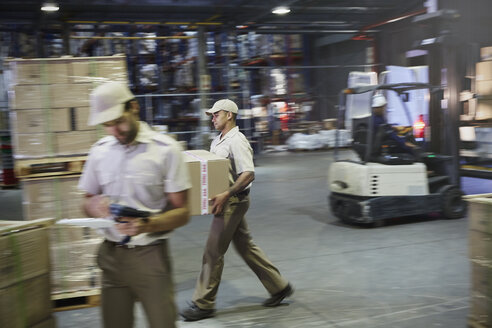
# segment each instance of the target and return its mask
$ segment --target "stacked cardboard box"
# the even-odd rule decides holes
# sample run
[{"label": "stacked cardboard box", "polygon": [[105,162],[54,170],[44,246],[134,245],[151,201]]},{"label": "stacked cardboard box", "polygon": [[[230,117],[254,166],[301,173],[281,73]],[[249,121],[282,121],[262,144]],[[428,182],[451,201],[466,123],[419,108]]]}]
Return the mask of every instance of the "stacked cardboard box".
[{"label": "stacked cardboard box", "polygon": [[38,220],[30,222],[14,221],[0,221],[0,260],[0,318],[0,327],[18,328],[41,327],[51,328],[55,326],[51,315],[50,274],[49,230],[47,226],[51,224],[51,220]]},{"label": "stacked cardboard box", "polygon": [[[7,61],[10,117],[14,147],[14,156],[18,163],[35,160],[39,162],[50,163],[60,157],[87,154],[91,146],[97,139],[101,131],[87,125],[89,110],[89,95],[92,89],[102,83],[109,80],[127,83],[126,57],[122,56],[105,57],[42,59],[11,59]],[[99,287],[99,272],[94,262],[95,250],[102,238],[94,232],[80,227],[56,226],[51,233],[51,292],[67,292],[83,290]],[[81,206],[83,196],[77,188],[78,175],[61,175],[63,172],[51,172],[45,176],[36,174],[36,178],[26,177],[22,179],[24,219],[31,220],[48,217],[56,219],[84,217]],[[79,159],[71,156],[67,161]]]},{"label": "stacked cardboard box", "polygon": [[492,208],[492,194],[483,194],[479,195],[468,196],[469,206],[469,255],[471,263],[471,297],[470,320],[484,327],[492,327],[492,219],[490,215]]},{"label": "stacked cardboard box", "polygon": [[100,270],[96,264],[97,250],[103,239],[95,230],[83,227],[59,225],[56,225],[51,228],[50,235],[51,240],[52,268],[51,276],[52,280],[51,292],[54,294],[59,293],[68,293],[78,291],[83,291],[92,290],[101,286],[101,277]]},{"label": "stacked cardboard box", "polygon": [[66,176],[48,177],[22,180],[21,185],[22,189],[24,217],[27,221],[39,218],[77,218],[84,217],[81,206],[84,195],[77,187],[79,175],[68,175]]},{"label": "stacked cardboard box", "polygon": [[127,82],[126,61],[124,56],[105,57],[44,59],[11,59],[7,61],[10,117],[14,143],[14,158],[32,158],[63,155],[86,154],[91,146],[97,139],[98,134],[95,127],[88,127],[87,122],[89,107],[89,94],[93,88],[104,81],[113,80]]},{"label": "stacked cardboard box", "polygon": [[480,120],[484,120],[492,118],[492,56],[490,56],[490,47],[481,48],[481,55],[482,61],[476,64],[476,79],[475,92],[482,97],[476,99],[476,98],[469,100],[469,112],[475,113],[475,119]]},{"label": "stacked cardboard box", "polygon": [[[94,230],[82,227],[76,227],[60,225],[54,225],[50,230],[52,267],[51,274],[51,293],[63,293],[86,290],[100,287],[100,272],[95,263],[95,256],[97,248],[103,238]],[[39,178],[22,180],[23,205],[25,220],[48,217],[57,219],[66,218],[78,218],[85,217],[81,205],[85,194],[77,188],[79,178],[78,174],[65,176]]]}]

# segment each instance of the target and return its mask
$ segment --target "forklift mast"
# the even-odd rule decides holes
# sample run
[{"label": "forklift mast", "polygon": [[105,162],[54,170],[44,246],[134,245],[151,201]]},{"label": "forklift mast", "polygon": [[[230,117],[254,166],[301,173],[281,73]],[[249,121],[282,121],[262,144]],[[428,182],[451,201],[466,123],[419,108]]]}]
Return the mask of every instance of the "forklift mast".
[{"label": "forklift mast", "polygon": [[456,185],[460,186],[459,165],[459,122],[461,109],[459,99],[459,95],[461,88],[461,78],[465,72],[464,65],[460,64],[459,49],[453,28],[456,20],[459,16],[457,10],[441,10],[417,16],[412,21],[420,26],[421,38],[414,43],[415,48],[425,49],[428,53],[427,58],[429,69],[429,84],[442,87],[443,94],[435,93],[430,95],[429,120],[431,128],[430,139],[430,151],[440,154],[452,156],[448,169],[451,182]]}]

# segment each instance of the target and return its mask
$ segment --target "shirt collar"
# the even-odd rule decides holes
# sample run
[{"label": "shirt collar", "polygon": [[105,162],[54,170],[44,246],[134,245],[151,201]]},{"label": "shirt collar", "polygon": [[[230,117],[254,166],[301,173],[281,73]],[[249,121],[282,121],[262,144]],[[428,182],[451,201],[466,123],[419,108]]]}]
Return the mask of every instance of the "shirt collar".
[{"label": "shirt collar", "polygon": [[[239,132],[239,128],[240,127],[236,126],[230,130],[225,134],[221,140],[226,140],[224,139],[230,138],[237,134]],[[219,136],[220,137],[222,134],[219,135]]]},{"label": "shirt collar", "polygon": [[139,122],[139,131],[137,135],[135,140],[140,143],[147,143],[151,142],[154,132],[146,122],[140,121]]}]

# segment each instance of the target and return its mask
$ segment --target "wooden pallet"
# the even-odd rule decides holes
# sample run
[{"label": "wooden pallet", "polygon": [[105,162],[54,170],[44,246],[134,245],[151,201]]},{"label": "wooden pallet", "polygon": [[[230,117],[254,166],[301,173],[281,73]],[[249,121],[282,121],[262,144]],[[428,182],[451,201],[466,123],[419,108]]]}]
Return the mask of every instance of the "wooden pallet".
[{"label": "wooden pallet", "polygon": [[100,305],[100,289],[94,289],[92,290],[71,292],[55,294],[52,294],[53,308],[54,311],[65,311],[86,308],[92,307],[96,307]]},{"label": "wooden pallet", "polygon": [[85,162],[88,156],[71,157],[65,156],[67,157],[58,157],[34,159],[24,159],[15,161],[15,167],[16,177],[22,179],[28,178],[43,177],[64,175],[73,174],[79,174],[81,173]]}]

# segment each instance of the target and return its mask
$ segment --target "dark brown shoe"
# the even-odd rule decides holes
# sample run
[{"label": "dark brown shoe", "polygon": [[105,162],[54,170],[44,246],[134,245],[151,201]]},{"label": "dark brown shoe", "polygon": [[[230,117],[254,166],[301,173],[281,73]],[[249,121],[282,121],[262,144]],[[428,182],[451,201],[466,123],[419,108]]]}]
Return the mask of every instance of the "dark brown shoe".
[{"label": "dark brown shoe", "polygon": [[207,310],[199,308],[194,302],[190,302],[188,308],[180,312],[180,314],[185,320],[186,321],[196,321],[208,318],[216,316],[215,315],[215,311],[216,310],[212,309]]},{"label": "dark brown shoe", "polygon": [[263,306],[268,307],[275,307],[281,304],[281,303],[285,298],[290,296],[293,294],[294,290],[290,283],[283,290],[271,296],[270,298],[263,302]]}]

